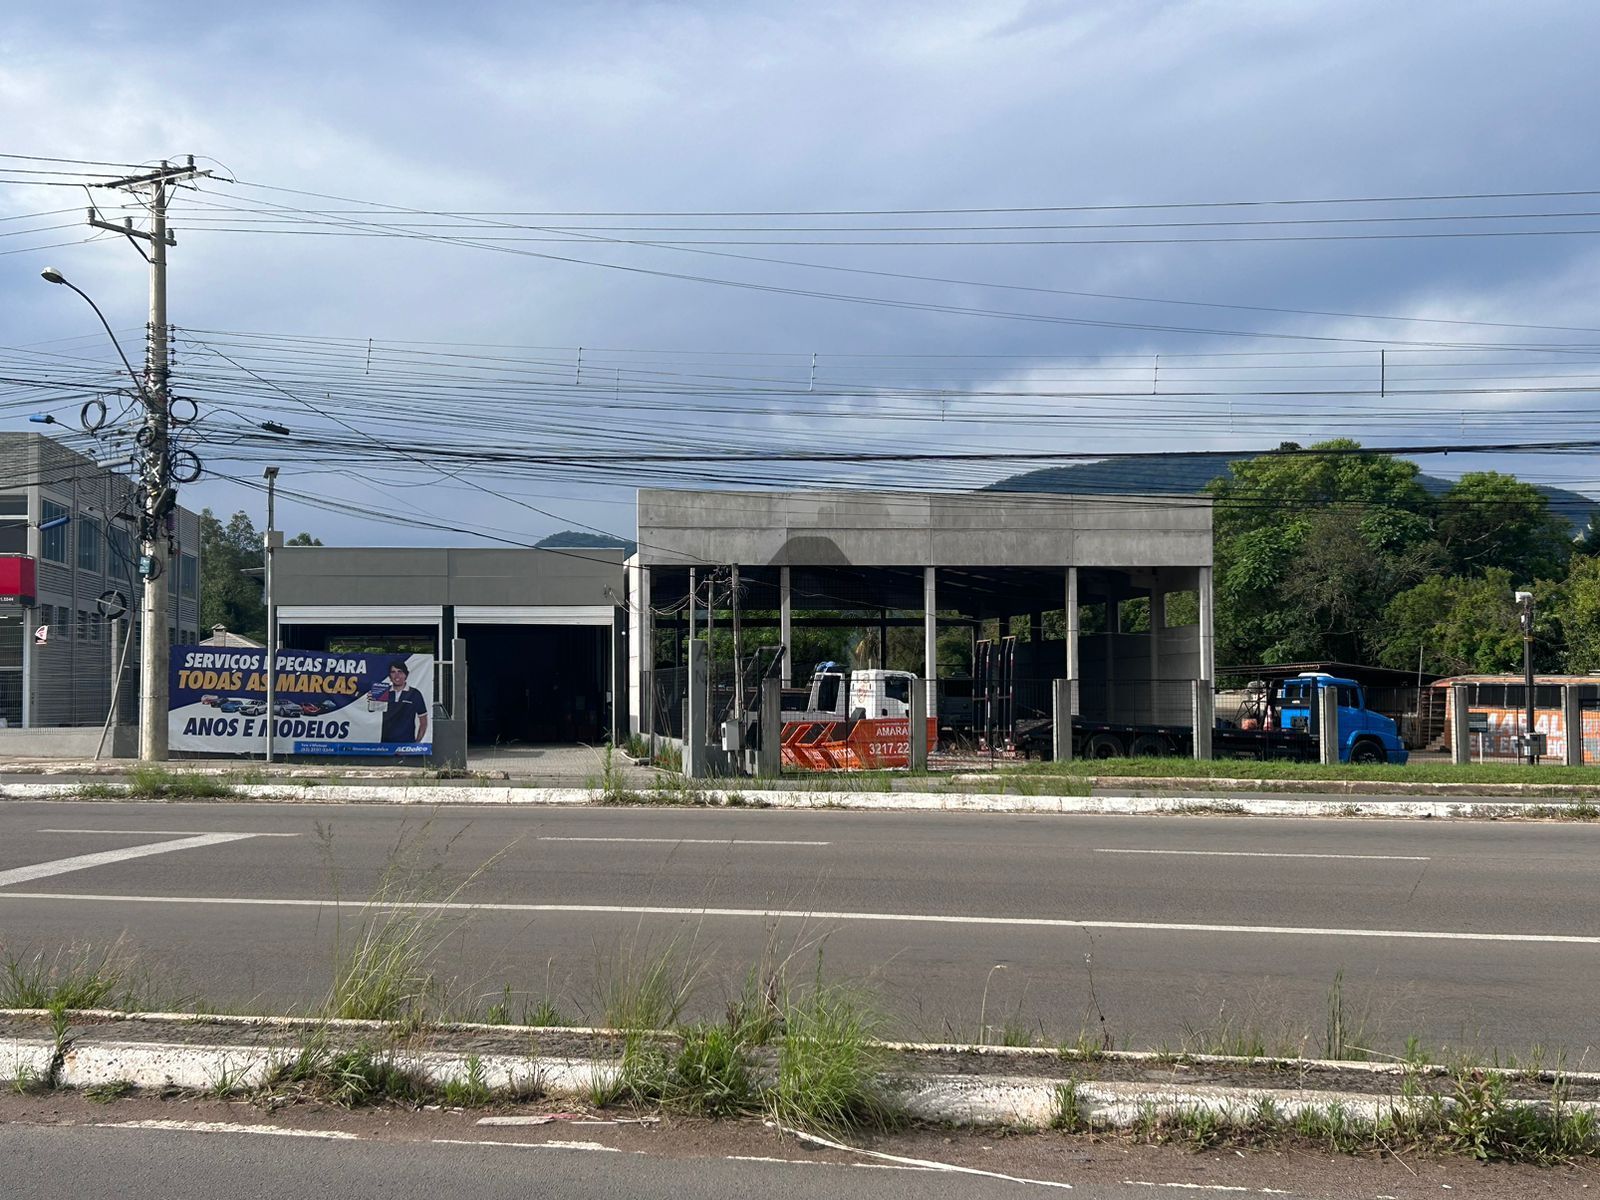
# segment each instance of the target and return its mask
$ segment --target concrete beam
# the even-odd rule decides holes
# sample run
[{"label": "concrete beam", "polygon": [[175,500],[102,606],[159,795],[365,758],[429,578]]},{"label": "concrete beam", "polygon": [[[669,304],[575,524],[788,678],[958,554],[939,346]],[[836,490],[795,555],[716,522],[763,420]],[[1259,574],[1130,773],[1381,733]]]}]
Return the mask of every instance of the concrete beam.
[{"label": "concrete beam", "polygon": [[937,692],[937,609],[936,568],[929,566],[924,569],[924,668],[923,675],[929,686],[930,694],[936,696]]}]

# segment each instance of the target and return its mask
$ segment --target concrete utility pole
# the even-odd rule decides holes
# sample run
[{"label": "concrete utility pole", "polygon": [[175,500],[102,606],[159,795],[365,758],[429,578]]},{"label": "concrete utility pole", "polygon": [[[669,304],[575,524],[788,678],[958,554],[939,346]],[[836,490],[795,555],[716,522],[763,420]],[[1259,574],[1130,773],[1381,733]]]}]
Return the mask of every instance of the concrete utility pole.
[{"label": "concrete utility pole", "polygon": [[264,550],[264,583],[266,618],[267,622],[265,646],[266,696],[266,715],[267,727],[265,761],[271,763],[274,757],[274,730],[277,717],[276,710],[275,669],[277,645],[276,615],[273,588],[273,568],[274,552],[282,543],[282,535],[275,527],[275,486],[279,471],[278,466],[268,466],[263,474],[267,484],[267,527],[263,536]]},{"label": "concrete utility pole", "polygon": [[[168,758],[168,692],[170,595],[168,575],[171,541],[167,526],[177,504],[170,449],[170,397],[168,373],[167,249],[177,241],[167,228],[167,202],[171,185],[209,173],[196,170],[191,156],[186,166],[176,167],[164,162],[159,170],[111,182],[105,186],[135,190],[149,189],[150,229],[136,230],[130,217],[120,224],[105,221],[91,208],[89,224],[127,236],[150,264],[149,325],[142,398],[146,415],[137,441],[143,453],[139,572],[143,582],[140,657],[140,760],[156,761]],[[138,245],[141,240],[150,246],[148,254]]]},{"label": "concrete utility pole", "polygon": [[1519,608],[1519,618],[1523,635],[1523,661],[1526,705],[1524,749],[1527,765],[1536,765],[1538,761],[1535,739],[1536,708],[1534,675],[1532,655],[1534,620],[1534,594],[1526,591],[1517,591],[1514,596]]}]

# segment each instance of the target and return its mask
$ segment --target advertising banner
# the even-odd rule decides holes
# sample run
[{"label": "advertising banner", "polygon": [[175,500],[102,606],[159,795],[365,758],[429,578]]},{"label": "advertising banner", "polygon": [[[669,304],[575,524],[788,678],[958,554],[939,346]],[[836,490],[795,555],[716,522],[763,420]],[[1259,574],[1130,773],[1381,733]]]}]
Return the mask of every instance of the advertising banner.
[{"label": "advertising banner", "polygon": [[[281,649],[276,654],[274,752],[285,754],[395,756],[431,754],[432,747],[433,659],[431,655],[357,654]],[[256,755],[265,749],[267,722],[265,649],[173,646],[170,659],[169,742],[171,749]]]}]

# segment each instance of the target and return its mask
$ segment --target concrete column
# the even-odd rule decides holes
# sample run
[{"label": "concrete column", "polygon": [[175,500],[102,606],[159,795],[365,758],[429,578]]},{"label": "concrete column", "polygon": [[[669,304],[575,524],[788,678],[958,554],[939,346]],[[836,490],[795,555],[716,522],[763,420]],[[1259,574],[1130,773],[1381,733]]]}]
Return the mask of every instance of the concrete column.
[{"label": "concrete column", "polygon": [[1562,692],[1563,721],[1565,733],[1565,750],[1564,763],[1568,766],[1584,766],[1582,712],[1580,688],[1573,685],[1563,685]]},{"label": "concrete column", "polygon": [[631,678],[629,667],[627,639],[628,615],[623,608],[613,608],[610,644],[611,736],[614,745],[621,745],[629,728]]},{"label": "concrete column", "polygon": [[780,568],[779,590],[780,594],[780,642],[784,652],[781,668],[781,681],[783,686],[790,686],[793,681],[792,598],[791,589],[791,567],[785,566]]},{"label": "concrete column", "polygon": [[1450,721],[1452,762],[1460,766],[1471,762],[1471,753],[1468,714],[1467,685],[1463,684],[1452,684],[1450,691]]},{"label": "concrete column", "polygon": [[759,723],[760,742],[758,750],[757,773],[764,777],[777,777],[781,772],[782,721],[781,716],[781,681],[775,677],[761,680]]},{"label": "concrete column", "polygon": [[636,649],[639,659],[641,688],[639,702],[640,732],[652,741],[652,753],[655,727],[654,716],[654,689],[655,635],[651,593],[651,569],[641,565],[638,575],[639,586],[635,602],[639,618],[639,643]]},{"label": "concrete column", "polygon": [[1316,693],[1318,703],[1316,707],[1317,729],[1320,762],[1324,765],[1335,765],[1340,762],[1338,694],[1336,688],[1318,687]]},{"label": "concrete column", "polygon": [[1054,761],[1069,762],[1072,758],[1073,742],[1072,733],[1075,681],[1059,678],[1052,681],[1052,749]]},{"label": "concrete column", "polygon": [[927,679],[913,679],[911,684],[909,765],[912,770],[927,770],[929,747],[928,727],[929,703],[929,691]]},{"label": "concrete column", "polygon": [[708,686],[708,645],[703,639],[696,639],[688,643],[688,663],[683,732],[683,771],[688,778],[706,778],[709,774],[707,751],[709,740],[707,726],[708,712],[706,699]]},{"label": "concrete column", "polygon": [[1197,679],[1191,681],[1192,703],[1193,753],[1196,760],[1210,760],[1213,756],[1213,736],[1215,727],[1214,694],[1212,681]]},{"label": "concrete column", "polygon": [[1069,700],[1069,712],[1076,715],[1080,710],[1079,682],[1081,671],[1079,650],[1080,618],[1080,605],[1077,567],[1068,567],[1066,571],[1065,622],[1065,661],[1066,679],[1070,685]]},{"label": "concrete column", "polygon": [[1112,722],[1118,721],[1116,687],[1116,655],[1120,626],[1120,601],[1108,598],[1105,609],[1105,669],[1104,676],[1105,698],[1105,721]]},{"label": "concrete column", "polygon": [[[21,722],[23,728],[31,728],[33,724],[34,660],[33,650],[34,628],[34,610],[29,607],[21,607],[22,623]],[[132,622],[127,635],[132,638]]]},{"label": "concrete column", "polygon": [[625,569],[628,611],[627,626],[628,677],[629,681],[628,698],[629,728],[633,734],[641,734],[645,731],[641,717],[643,662],[640,657],[642,637],[641,607],[639,603],[639,580],[642,573],[636,559],[627,563]]},{"label": "concrete column", "polygon": [[936,568],[929,566],[924,568],[924,669],[923,676],[927,684],[928,714],[932,714],[937,711],[937,613]]},{"label": "concrete column", "polygon": [[1198,632],[1199,658],[1198,669],[1200,678],[1210,681],[1215,681],[1214,586],[1214,573],[1212,567],[1199,567],[1198,572],[1197,587],[1199,603],[1199,628]]},{"label": "concrete column", "polygon": [[1156,581],[1149,590],[1148,672],[1149,676],[1149,710],[1148,721],[1156,725],[1162,721],[1161,704],[1162,699],[1160,637],[1164,624],[1164,594],[1161,589],[1158,572]]},{"label": "concrete column", "polygon": [[451,693],[449,698],[450,712],[452,719],[459,721],[465,730],[468,717],[468,675],[467,644],[465,638],[455,637],[450,641],[451,677]]}]

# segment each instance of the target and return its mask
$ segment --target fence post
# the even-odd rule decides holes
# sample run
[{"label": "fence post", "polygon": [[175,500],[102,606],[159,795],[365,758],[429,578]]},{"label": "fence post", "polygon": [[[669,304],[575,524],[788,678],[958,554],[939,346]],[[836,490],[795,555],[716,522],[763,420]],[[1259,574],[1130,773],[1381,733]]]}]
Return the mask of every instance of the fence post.
[{"label": "fence post", "polygon": [[1341,761],[1339,741],[1339,710],[1337,689],[1318,686],[1316,690],[1317,703],[1316,712],[1320,763],[1324,765],[1336,765]]},{"label": "fence post", "polygon": [[769,778],[778,776],[781,770],[782,719],[781,712],[781,677],[768,677],[761,681],[759,720],[758,775]]},{"label": "fence post", "polygon": [[1582,766],[1584,762],[1581,691],[1576,685],[1562,685],[1562,701],[1565,735],[1565,752],[1564,763],[1568,766]]},{"label": "fence post", "polygon": [[1073,755],[1073,691],[1077,682],[1070,678],[1052,680],[1052,750],[1054,762],[1071,762]]},{"label": "fence post", "polygon": [[1467,684],[1456,683],[1451,685],[1450,696],[1450,723],[1452,762],[1457,765],[1465,765],[1471,761],[1468,713]]},{"label": "fence post", "polygon": [[1213,756],[1213,735],[1215,728],[1215,698],[1212,681],[1208,679],[1191,680],[1192,700],[1193,757],[1198,760],[1210,760]]},{"label": "fence post", "polygon": [[915,677],[911,682],[909,744],[909,769],[926,771],[928,765],[929,745],[927,716],[928,710],[928,680]]},{"label": "fence post", "polygon": [[709,773],[707,759],[708,742],[706,693],[708,685],[706,641],[696,639],[688,642],[688,664],[683,733],[683,771],[687,778],[706,778]]}]

